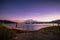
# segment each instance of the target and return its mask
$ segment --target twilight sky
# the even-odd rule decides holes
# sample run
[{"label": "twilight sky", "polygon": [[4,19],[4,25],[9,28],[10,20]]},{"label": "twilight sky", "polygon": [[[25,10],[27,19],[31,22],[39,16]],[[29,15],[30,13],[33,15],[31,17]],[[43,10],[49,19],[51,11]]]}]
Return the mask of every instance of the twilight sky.
[{"label": "twilight sky", "polygon": [[31,19],[39,21],[49,21],[57,19],[60,19],[60,1],[58,0],[1,0],[0,3],[0,19],[5,20],[12,20],[17,21],[17,19],[19,23],[19,21],[23,21],[26,20]]}]

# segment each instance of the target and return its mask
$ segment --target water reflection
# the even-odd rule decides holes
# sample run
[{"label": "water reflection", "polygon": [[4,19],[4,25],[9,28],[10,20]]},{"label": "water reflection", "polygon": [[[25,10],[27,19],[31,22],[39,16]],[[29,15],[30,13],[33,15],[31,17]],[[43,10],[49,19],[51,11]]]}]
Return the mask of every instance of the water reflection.
[{"label": "water reflection", "polygon": [[[25,30],[30,31],[39,30],[39,29],[51,26],[53,26],[52,22],[51,24],[19,24],[18,23],[17,28],[21,28],[19,29],[22,30],[27,29]],[[8,28],[16,28],[16,24],[2,24]],[[54,24],[54,26],[57,26],[57,24]]]}]

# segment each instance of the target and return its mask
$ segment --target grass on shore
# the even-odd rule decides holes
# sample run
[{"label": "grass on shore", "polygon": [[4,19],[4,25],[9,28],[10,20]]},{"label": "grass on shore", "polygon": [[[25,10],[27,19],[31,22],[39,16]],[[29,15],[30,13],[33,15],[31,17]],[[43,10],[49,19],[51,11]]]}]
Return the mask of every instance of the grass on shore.
[{"label": "grass on shore", "polygon": [[12,40],[14,36],[15,38],[16,35],[16,31],[12,30],[9,29],[4,26],[1,25],[0,28],[0,40]]},{"label": "grass on shore", "polygon": [[15,40],[60,40],[60,27],[54,26],[55,27],[50,27],[44,28],[34,32],[28,32],[20,33],[17,35],[17,39]]}]

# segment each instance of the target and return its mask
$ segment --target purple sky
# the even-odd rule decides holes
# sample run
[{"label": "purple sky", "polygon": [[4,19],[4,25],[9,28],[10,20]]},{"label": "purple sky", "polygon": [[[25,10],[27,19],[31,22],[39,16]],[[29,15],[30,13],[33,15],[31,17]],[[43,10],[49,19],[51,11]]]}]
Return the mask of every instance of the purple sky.
[{"label": "purple sky", "polygon": [[23,21],[24,20],[33,19],[39,21],[49,21],[57,19],[60,19],[60,1],[58,0],[54,0],[56,1],[52,0],[47,0],[49,1],[45,0],[46,1],[42,0],[19,0],[21,1],[17,0],[7,0],[9,1],[6,0],[4,1],[0,1],[0,19],[7,20],[18,20]]}]

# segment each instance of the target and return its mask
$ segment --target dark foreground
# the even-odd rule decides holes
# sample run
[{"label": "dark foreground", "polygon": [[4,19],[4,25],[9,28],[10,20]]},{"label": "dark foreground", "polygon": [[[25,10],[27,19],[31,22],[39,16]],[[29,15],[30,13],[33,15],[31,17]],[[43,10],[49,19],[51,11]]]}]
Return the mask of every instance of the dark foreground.
[{"label": "dark foreground", "polygon": [[14,39],[13,37],[13,40],[60,40],[60,25],[59,27],[55,26],[53,27],[49,27],[41,29],[37,31],[31,32],[27,32],[17,33],[17,35]]}]

